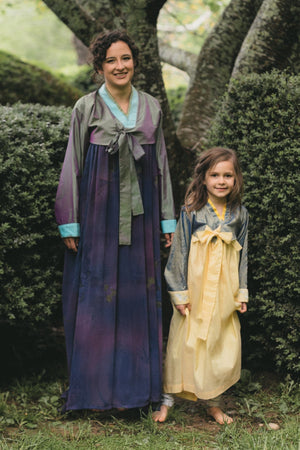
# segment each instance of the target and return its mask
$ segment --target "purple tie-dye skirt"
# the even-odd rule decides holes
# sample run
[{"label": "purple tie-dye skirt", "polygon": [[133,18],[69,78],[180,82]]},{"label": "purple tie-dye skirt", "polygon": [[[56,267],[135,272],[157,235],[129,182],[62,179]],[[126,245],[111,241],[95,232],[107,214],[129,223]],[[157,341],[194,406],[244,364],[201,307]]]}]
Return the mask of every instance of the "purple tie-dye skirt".
[{"label": "purple tie-dye skirt", "polygon": [[144,208],[144,214],[134,217],[132,223],[132,246],[118,246],[119,202],[119,184],[118,155],[109,156],[104,147],[90,144],[81,183],[80,198],[81,235],[77,256],[66,250],[63,289],[63,308],[69,375],[69,388],[66,394],[65,410],[84,409],[101,409],[141,407],[160,400],[161,392],[161,368],[162,356],[160,242],[159,219],[159,189],[158,172],[154,145],[144,145],[145,155],[140,162],[136,164]]}]

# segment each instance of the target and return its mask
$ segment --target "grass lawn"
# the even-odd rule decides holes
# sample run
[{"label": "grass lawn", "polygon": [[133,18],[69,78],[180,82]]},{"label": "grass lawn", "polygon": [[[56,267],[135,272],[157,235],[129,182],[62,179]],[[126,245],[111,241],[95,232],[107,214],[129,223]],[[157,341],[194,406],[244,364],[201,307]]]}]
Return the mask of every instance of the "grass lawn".
[{"label": "grass lawn", "polygon": [[[300,449],[299,417],[300,397],[299,385],[288,378],[282,382],[269,373],[252,376],[244,370],[242,380],[224,396],[226,411],[234,417],[234,423],[230,425],[220,426],[207,416],[203,404],[177,400],[164,424],[154,423],[151,418],[151,411],[128,410],[123,412],[113,411],[107,413],[82,411],[69,413],[62,415],[59,411],[62,403],[60,396],[66,385],[66,380],[48,380],[45,372],[38,376],[29,377],[7,384],[0,392],[0,449],[49,449],[53,450],[70,449],[197,449]],[[278,429],[272,429],[274,423]]]}]

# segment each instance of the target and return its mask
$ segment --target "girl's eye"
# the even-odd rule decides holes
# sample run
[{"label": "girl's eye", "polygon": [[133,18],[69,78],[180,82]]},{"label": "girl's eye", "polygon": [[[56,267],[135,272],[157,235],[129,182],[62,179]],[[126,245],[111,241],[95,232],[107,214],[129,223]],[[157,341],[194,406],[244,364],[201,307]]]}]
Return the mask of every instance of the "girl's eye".
[{"label": "girl's eye", "polygon": [[113,59],[109,59],[104,62],[109,63],[111,63],[115,61]]}]

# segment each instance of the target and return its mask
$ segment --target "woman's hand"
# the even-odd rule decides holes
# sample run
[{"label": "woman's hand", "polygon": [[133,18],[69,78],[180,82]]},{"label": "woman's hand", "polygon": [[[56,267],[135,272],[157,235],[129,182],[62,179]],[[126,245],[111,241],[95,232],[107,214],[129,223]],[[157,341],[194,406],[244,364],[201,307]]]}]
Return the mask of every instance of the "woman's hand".
[{"label": "woman's hand", "polygon": [[175,233],[166,233],[164,234],[166,242],[165,246],[166,248],[171,246],[173,240],[174,234]]},{"label": "woman's hand", "polygon": [[79,242],[79,238],[72,237],[68,237],[63,239],[64,243],[70,251],[71,250],[77,253]]},{"label": "woman's hand", "polygon": [[186,303],[188,304],[176,305],[176,309],[180,312],[181,315],[186,316],[186,309],[188,309],[188,311],[191,311],[191,305],[190,303]]}]

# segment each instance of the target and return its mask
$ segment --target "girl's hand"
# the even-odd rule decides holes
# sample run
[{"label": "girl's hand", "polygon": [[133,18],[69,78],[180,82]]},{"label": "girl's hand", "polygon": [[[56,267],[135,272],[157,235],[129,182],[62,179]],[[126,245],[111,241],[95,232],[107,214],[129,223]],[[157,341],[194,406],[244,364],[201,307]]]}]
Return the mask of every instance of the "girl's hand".
[{"label": "girl's hand", "polygon": [[79,241],[79,238],[69,237],[63,239],[64,243],[70,251],[71,250],[77,253]]},{"label": "girl's hand", "polygon": [[243,313],[247,312],[247,303],[243,302],[241,303],[241,307],[239,311],[239,312],[243,314]]},{"label": "girl's hand", "polygon": [[174,235],[174,233],[168,233],[164,234],[166,242],[165,246],[166,248],[171,246]]},{"label": "girl's hand", "polygon": [[191,305],[190,303],[186,303],[188,304],[176,305],[176,309],[180,312],[181,315],[186,316],[186,309],[188,309],[188,311],[191,311]]}]

